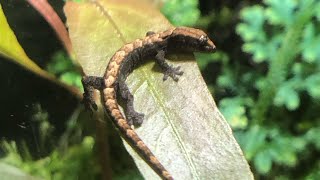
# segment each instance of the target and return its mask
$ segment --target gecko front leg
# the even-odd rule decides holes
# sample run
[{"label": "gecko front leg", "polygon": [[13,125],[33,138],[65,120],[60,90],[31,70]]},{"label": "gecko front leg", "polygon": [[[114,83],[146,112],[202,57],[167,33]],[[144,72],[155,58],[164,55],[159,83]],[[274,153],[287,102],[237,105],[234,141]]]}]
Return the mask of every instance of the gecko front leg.
[{"label": "gecko front leg", "polygon": [[86,109],[90,110],[92,113],[92,109],[97,110],[98,108],[93,98],[93,93],[95,89],[101,90],[104,86],[104,80],[102,77],[90,76],[83,76],[82,81],[82,82],[84,89],[83,98],[82,103],[85,105]]},{"label": "gecko front leg", "polygon": [[178,76],[181,76],[183,73],[184,72],[180,70],[181,67],[179,66],[175,67],[171,66],[166,62],[165,55],[165,51],[163,50],[159,50],[156,56],[155,55],[156,63],[159,65],[163,71],[164,76],[163,78],[164,82],[170,76],[174,81],[178,81],[179,80]]}]

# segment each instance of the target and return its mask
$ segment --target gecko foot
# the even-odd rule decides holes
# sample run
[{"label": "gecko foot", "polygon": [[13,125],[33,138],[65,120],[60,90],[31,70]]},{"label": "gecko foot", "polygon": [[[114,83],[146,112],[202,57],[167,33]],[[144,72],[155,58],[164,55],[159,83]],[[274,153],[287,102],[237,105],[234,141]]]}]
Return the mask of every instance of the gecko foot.
[{"label": "gecko foot", "polygon": [[81,103],[83,103],[86,109],[92,112],[92,109],[96,110],[98,109],[97,105],[94,100],[92,96],[92,90],[89,94],[88,92],[83,93],[83,99]]},{"label": "gecko foot", "polygon": [[176,67],[170,66],[163,72],[164,74],[163,81],[167,80],[169,76],[170,77],[175,81],[177,81],[180,79],[177,77],[183,75],[183,71],[180,70],[181,67],[179,66]]},{"label": "gecko foot", "polygon": [[132,125],[136,126],[140,126],[142,123],[144,118],[144,114],[133,111],[129,111],[125,114],[127,115],[128,124],[131,126]]},{"label": "gecko foot", "polygon": [[84,89],[83,98],[82,102],[87,110],[91,111],[92,114],[93,110],[97,110],[98,108],[93,97],[94,90],[97,89],[102,89],[103,85],[103,78],[101,77],[89,76],[85,76],[82,78],[82,82]]}]

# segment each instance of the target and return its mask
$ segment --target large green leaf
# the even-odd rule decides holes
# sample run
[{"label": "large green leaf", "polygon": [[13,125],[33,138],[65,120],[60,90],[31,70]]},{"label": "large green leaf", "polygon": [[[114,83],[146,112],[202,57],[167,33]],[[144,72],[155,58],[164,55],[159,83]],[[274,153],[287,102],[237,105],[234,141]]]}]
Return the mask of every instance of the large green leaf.
[{"label": "large green leaf", "polygon": [[72,87],[60,82],[50,74],[47,72],[43,70],[32,60],[28,57],[24,50],[19,43],[14,33],[11,29],[2,10],[1,3],[0,6],[0,55],[5,57],[9,60],[15,63],[20,65],[29,71],[30,71],[38,75],[43,78],[47,79],[56,84],[65,88],[70,91],[78,97],[82,97],[80,91]]},{"label": "large green leaf", "polygon": [[[170,79],[163,82],[163,76],[155,65],[153,61],[149,61],[138,68],[128,77],[127,82],[135,98],[135,109],[145,114],[145,119],[141,127],[135,129],[138,134],[176,179],[253,179],[248,165],[240,149],[233,136],[230,128],[216,106],[202,78],[197,65],[192,55],[173,55],[168,57],[175,66],[180,65],[185,73],[177,83]],[[110,57],[122,46],[126,43],[145,36],[146,31],[158,31],[165,30],[171,27],[169,23],[158,11],[142,0],[120,0],[98,1],[83,3],[68,2],[65,7],[70,36],[76,56],[87,75],[102,76]],[[157,179],[155,173],[132,151],[130,147],[126,146],[129,152],[133,156],[138,167],[146,179]]]},{"label": "large green leaf", "polygon": [[0,6],[0,54],[23,66],[24,67],[38,74],[44,74],[45,72],[31,60],[29,58],[24,51],[17,40],[14,33],[11,29],[2,10],[1,4]]}]

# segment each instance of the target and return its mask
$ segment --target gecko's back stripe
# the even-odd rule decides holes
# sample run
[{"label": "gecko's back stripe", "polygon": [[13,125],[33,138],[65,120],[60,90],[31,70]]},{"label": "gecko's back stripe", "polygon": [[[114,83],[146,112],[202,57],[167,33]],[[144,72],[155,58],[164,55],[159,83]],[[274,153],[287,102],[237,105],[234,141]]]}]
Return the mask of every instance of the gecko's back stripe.
[{"label": "gecko's back stripe", "polygon": [[[142,47],[152,43],[162,41],[159,37],[162,34],[154,34],[151,39],[148,35],[145,39],[137,39],[132,43],[124,45],[123,47],[114,54],[110,61],[105,74],[105,88],[103,91],[105,103],[105,106],[111,115],[114,123],[121,132],[122,135],[128,142],[149,165],[150,167],[164,179],[173,179],[169,172],[168,172],[145,144],[136,133],[129,125],[127,121],[120,111],[119,106],[116,99],[115,85],[119,72],[121,64],[129,53],[131,53],[134,49]],[[169,34],[172,30],[169,30],[162,33]]]}]

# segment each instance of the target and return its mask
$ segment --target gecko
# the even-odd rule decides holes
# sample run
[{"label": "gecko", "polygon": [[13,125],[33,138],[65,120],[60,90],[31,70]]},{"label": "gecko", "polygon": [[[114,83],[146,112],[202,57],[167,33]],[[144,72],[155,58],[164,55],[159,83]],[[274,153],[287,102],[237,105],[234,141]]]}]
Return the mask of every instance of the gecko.
[{"label": "gecko", "polygon": [[[97,106],[93,99],[93,91],[96,89],[101,90],[104,107],[120,134],[128,143],[142,158],[162,179],[171,180],[173,177],[160,162],[146,145],[136,133],[131,126],[139,126],[143,123],[144,114],[135,111],[133,106],[134,98],[125,82],[126,79],[136,66],[144,60],[148,58],[153,58],[158,66],[163,70],[163,82],[170,77],[175,81],[179,81],[179,76],[183,75],[183,72],[179,66],[175,67],[168,64],[165,58],[166,54],[170,53],[197,52],[214,52],[216,48],[214,44],[202,30],[188,27],[177,27],[156,33],[151,31],[146,33],[146,36],[142,39],[137,39],[130,43],[126,44],[115,53],[111,58],[107,66],[105,73],[103,77],[89,76],[83,76],[82,81],[84,88],[83,100],[87,108],[97,110]],[[125,115],[121,113],[118,102],[120,98],[124,103]]]}]

